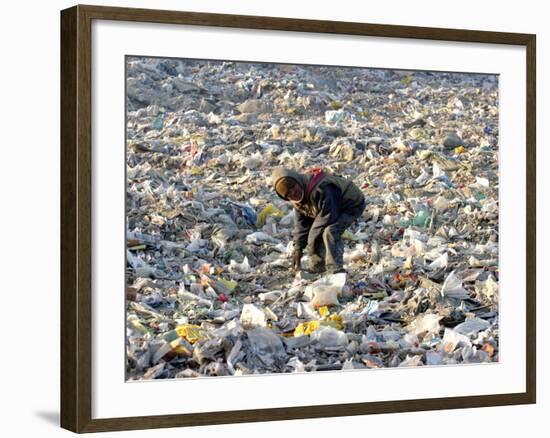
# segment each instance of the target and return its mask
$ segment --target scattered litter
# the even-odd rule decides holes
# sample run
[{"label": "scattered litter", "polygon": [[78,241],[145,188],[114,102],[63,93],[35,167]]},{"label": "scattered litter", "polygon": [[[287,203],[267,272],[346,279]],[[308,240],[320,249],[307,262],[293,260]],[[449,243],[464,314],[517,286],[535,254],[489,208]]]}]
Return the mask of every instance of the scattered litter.
[{"label": "scattered litter", "polygon": [[255,232],[246,236],[246,240],[248,243],[252,243],[256,245],[260,245],[263,243],[278,243],[278,241],[274,238],[268,234],[264,232]]},{"label": "scattered litter", "polygon": [[348,343],[347,337],[345,333],[329,326],[322,326],[312,334],[311,338],[318,348],[327,351],[340,351],[344,350]]},{"label": "scattered litter", "polygon": [[260,309],[253,304],[244,304],[242,310],[240,318],[241,323],[245,328],[256,327],[260,326],[265,327],[267,323],[266,313]]},{"label": "scattered litter", "polygon": [[282,218],[284,215],[282,211],[277,208],[272,204],[268,204],[258,215],[256,224],[259,228],[265,224],[266,220],[269,216],[272,216],[278,218]]},{"label": "scattered litter", "polygon": [[[437,366],[450,364],[494,362],[499,360],[499,262],[498,77],[493,75],[366,69],[127,57],[126,251],[126,323],[127,379],[134,380],[393,367]],[[344,273],[317,275],[292,271],[294,209],[276,195],[268,178],[277,165],[304,171],[318,166],[352,179],[364,194],[368,204],[362,216],[344,232]],[[307,267],[307,251],[301,262]]]},{"label": "scattered litter", "polygon": [[441,292],[442,296],[447,297],[459,299],[465,299],[469,298],[469,294],[463,287],[462,282],[453,270],[447,277],[442,287]]},{"label": "scattered litter", "polygon": [[397,366],[402,367],[414,367],[422,365],[422,356],[418,355],[414,356],[409,356],[407,355],[406,359],[405,359]]},{"label": "scattered litter", "polygon": [[315,307],[334,305],[338,305],[338,297],[344,287],[346,280],[346,273],[339,273],[323,277],[305,288],[304,296],[310,300],[312,305]]},{"label": "scattered litter", "polygon": [[259,363],[259,368],[266,368],[271,370],[274,366],[279,368],[283,365],[286,358],[286,352],[280,337],[267,328],[258,327],[246,333],[250,344],[250,352],[252,359]]},{"label": "scattered litter", "polygon": [[472,336],[483,330],[489,329],[490,325],[488,321],[478,318],[473,318],[468,320],[458,325],[454,329],[455,331],[463,335]]},{"label": "scattered litter", "polygon": [[205,336],[204,330],[200,326],[189,324],[183,324],[185,325],[178,326],[175,330],[180,337],[184,338],[192,344]]},{"label": "scattered litter", "polygon": [[438,335],[440,330],[440,326],[439,322],[441,318],[441,316],[434,314],[430,314],[426,313],[417,317],[409,326],[410,332],[416,335],[423,334],[430,336]]},{"label": "scattered litter", "polygon": [[452,353],[459,346],[465,347],[467,346],[471,346],[471,343],[468,337],[450,328],[445,328],[444,336],[442,341],[444,350],[448,353]]}]

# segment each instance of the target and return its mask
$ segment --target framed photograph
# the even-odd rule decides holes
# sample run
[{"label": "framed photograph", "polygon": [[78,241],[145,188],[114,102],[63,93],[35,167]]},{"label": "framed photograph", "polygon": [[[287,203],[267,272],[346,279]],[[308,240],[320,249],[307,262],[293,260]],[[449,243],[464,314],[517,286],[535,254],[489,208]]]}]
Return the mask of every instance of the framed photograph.
[{"label": "framed photograph", "polygon": [[78,433],[536,403],[535,241],[536,194],[535,175],[535,35],[467,30],[88,6],[77,6],[61,11],[61,426]]}]

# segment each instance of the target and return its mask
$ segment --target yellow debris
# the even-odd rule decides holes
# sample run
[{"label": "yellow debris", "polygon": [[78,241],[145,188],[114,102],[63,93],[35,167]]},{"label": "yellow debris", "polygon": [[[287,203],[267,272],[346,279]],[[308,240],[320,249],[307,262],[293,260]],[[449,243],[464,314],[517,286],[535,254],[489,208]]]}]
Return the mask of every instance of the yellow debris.
[{"label": "yellow debris", "polygon": [[191,356],[192,354],[192,350],[191,350],[184,345],[181,344],[185,342],[183,339],[177,339],[175,340],[170,342],[170,348],[171,346],[173,352],[179,355],[186,356]]},{"label": "yellow debris", "polygon": [[328,319],[328,320],[323,322],[322,325],[327,325],[339,330],[342,330],[344,327],[343,321],[341,316],[337,314],[331,314]]},{"label": "yellow debris", "polygon": [[175,329],[177,333],[180,337],[185,338],[189,343],[193,344],[204,337],[204,329],[197,325],[189,324],[184,324],[179,326]]},{"label": "yellow debris", "polygon": [[320,321],[307,321],[309,322],[300,323],[296,328],[294,332],[294,336],[296,337],[304,335],[309,335],[311,334],[318,329],[320,325]]},{"label": "yellow debris", "polygon": [[463,146],[459,146],[454,149],[455,154],[459,155],[460,154],[464,153],[466,150]]},{"label": "yellow debris", "polygon": [[264,225],[266,220],[268,216],[274,216],[280,218],[284,216],[284,213],[273,205],[274,204],[268,204],[258,215],[256,225],[258,227],[260,227]]},{"label": "yellow debris", "polygon": [[237,286],[238,284],[238,282],[234,280],[227,280],[223,278],[219,278],[217,281],[220,283],[230,291],[232,292]]},{"label": "yellow debris", "polygon": [[335,314],[331,314],[325,319],[321,321],[317,320],[300,323],[296,328],[294,332],[294,336],[296,337],[304,335],[309,335],[318,330],[322,326],[328,326],[341,331],[344,327],[341,315]]},{"label": "yellow debris", "polygon": [[323,306],[318,309],[320,316],[323,317],[324,317],[328,315],[329,313],[328,307],[327,306]]}]

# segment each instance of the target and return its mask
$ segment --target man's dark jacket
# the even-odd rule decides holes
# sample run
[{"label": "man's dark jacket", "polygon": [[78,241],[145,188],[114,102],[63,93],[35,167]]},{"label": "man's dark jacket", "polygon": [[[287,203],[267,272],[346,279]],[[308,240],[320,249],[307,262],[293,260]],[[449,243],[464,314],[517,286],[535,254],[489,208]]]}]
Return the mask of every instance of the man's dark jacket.
[{"label": "man's dark jacket", "polygon": [[336,222],[339,216],[344,213],[353,214],[356,210],[360,213],[363,209],[365,200],[361,190],[352,182],[345,178],[324,172],[322,176],[315,179],[319,181],[312,186],[310,183],[315,174],[300,173],[289,169],[276,169],[272,176],[273,187],[282,178],[292,178],[302,187],[304,195],[299,203],[293,202],[295,210],[294,247],[301,250],[306,247],[313,248],[316,240],[322,237],[322,233],[326,227]]}]

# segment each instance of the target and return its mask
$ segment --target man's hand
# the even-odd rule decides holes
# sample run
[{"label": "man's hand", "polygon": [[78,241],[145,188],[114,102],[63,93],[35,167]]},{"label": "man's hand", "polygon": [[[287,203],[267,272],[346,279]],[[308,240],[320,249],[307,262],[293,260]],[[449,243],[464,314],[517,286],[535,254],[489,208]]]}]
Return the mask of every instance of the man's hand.
[{"label": "man's hand", "polygon": [[293,253],[292,268],[293,270],[298,271],[300,270],[301,264],[301,259],[303,255],[302,250],[299,249],[295,249]]}]

